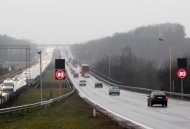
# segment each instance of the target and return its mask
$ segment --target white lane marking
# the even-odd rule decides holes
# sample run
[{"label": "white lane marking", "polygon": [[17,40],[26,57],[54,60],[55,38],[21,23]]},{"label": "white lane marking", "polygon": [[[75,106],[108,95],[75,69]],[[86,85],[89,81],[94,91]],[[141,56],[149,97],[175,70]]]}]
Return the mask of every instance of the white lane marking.
[{"label": "white lane marking", "polygon": [[168,112],[164,111],[159,111],[162,113],[166,114]]}]

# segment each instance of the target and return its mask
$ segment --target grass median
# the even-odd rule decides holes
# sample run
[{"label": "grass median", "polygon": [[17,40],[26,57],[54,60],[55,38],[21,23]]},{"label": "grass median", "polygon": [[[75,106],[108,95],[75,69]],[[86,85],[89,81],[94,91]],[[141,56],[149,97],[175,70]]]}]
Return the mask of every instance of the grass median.
[{"label": "grass median", "polygon": [[[43,101],[51,99],[57,97],[61,95],[63,95],[71,91],[72,90],[71,88],[67,88],[65,84],[65,80],[61,81],[57,80],[55,80],[54,74],[54,70],[45,70],[47,71],[43,74],[42,83],[42,99]],[[18,106],[20,105],[33,103],[40,102],[41,100],[41,91],[40,87],[36,88],[29,88],[19,96],[16,102],[13,106]],[[61,85],[61,89],[60,87]]]}]

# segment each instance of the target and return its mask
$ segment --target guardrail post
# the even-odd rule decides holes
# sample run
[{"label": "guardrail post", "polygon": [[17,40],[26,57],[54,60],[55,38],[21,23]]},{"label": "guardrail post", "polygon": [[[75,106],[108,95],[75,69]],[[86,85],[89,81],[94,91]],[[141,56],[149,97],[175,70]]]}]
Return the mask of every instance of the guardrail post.
[{"label": "guardrail post", "polygon": [[10,117],[12,117],[12,112],[10,112]]},{"label": "guardrail post", "polygon": [[96,110],[97,109],[93,108],[93,117],[96,117]]},{"label": "guardrail post", "polygon": [[1,101],[0,108],[1,110],[2,106],[2,101],[3,97],[0,98],[1,99],[0,103]]}]

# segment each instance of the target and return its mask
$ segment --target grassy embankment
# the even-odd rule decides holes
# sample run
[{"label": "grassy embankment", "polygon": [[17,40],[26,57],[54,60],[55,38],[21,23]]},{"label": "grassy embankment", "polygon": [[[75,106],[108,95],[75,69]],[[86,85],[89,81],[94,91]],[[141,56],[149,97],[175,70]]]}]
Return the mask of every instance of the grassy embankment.
[{"label": "grassy embankment", "polygon": [[[4,115],[0,115],[0,129],[121,129],[121,127],[120,127],[111,120],[106,117],[102,114],[98,113],[97,117],[96,118],[92,117],[92,107],[90,106],[84,101],[75,93],[74,94],[63,101],[57,103],[50,107],[46,108],[38,108],[29,110],[29,112],[24,112],[24,114],[20,113],[13,113],[11,118],[8,114]],[[49,89],[52,89],[53,93],[53,97],[55,97],[59,95],[60,94],[58,86],[57,88],[52,88],[52,87],[56,87],[59,83],[57,85],[57,81],[54,81],[51,77],[55,73],[52,71],[48,71],[44,77],[44,84],[48,84],[47,83],[54,85],[49,88],[47,88],[51,86],[46,86],[44,85],[45,89],[43,89],[43,94],[44,92],[43,98],[46,99],[50,98]],[[40,101],[40,89],[38,88],[36,89],[30,89],[26,92],[21,94],[16,104],[17,105],[28,103],[30,103]],[[66,88],[62,89],[62,93],[65,93],[71,90],[71,89]]]}]

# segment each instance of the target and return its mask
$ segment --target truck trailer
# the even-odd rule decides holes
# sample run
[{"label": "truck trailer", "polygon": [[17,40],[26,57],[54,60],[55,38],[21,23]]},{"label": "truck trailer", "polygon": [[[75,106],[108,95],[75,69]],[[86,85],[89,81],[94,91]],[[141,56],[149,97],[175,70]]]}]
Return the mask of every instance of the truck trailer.
[{"label": "truck trailer", "polygon": [[81,75],[84,77],[89,77],[89,70],[90,66],[87,64],[82,64],[81,67]]}]

